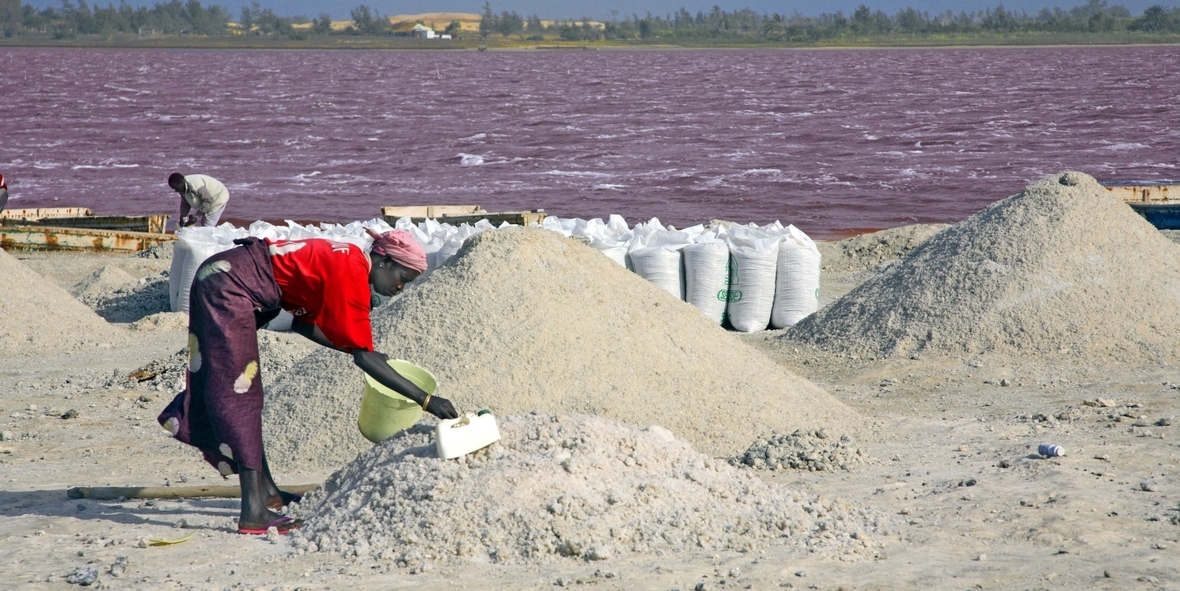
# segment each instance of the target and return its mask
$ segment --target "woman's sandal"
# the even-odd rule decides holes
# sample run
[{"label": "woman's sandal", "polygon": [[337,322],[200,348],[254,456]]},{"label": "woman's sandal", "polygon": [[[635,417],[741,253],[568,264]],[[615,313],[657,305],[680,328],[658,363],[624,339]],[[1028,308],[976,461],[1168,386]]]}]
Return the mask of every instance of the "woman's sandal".
[{"label": "woman's sandal", "polygon": [[297,529],[302,525],[302,521],[288,516],[283,516],[269,523],[260,529],[238,527],[238,533],[252,535],[266,535],[270,527],[275,527],[280,535],[286,534],[295,529]]}]

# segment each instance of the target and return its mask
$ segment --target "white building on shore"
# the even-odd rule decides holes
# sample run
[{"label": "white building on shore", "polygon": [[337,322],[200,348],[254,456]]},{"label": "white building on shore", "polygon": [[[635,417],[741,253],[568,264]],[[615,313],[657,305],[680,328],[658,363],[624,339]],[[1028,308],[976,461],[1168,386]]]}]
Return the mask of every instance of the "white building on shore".
[{"label": "white building on shore", "polygon": [[451,35],[447,34],[439,35],[434,30],[419,23],[414,26],[411,30],[411,35],[417,38],[428,39],[451,39]]}]

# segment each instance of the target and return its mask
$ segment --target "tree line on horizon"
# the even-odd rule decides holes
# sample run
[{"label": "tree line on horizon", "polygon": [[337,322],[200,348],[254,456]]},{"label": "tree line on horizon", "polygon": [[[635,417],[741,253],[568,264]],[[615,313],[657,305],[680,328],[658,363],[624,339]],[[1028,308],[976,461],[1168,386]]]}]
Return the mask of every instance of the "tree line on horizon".
[{"label": "tree line on horizon", "polygon": [[[849,16],[840,11],[812,16],[758,13],[749,9],[726,11],[717,6],[694,14],[685,9],[663,16],[634,14],[620,18],[616,10],[607,21],[596,22],[588,18],[544,21],[537,15],[522,16],[513,11],[494,12],[489,2],[485,2],[478,35],[540,40],[548,36],[573,41],[672,41],[745,39],[770,42],[813,42],[850,37],[1044,33],[1096,34],[1123,31],[1180,34],[1180,9],[1153,5],[1136,17],[1121,5],[1109,6],[1106,0],[1089,0],[1070,9],[1043,9],[1034,15],[1005,9],[1002,4],[982,11],[929,13],[906,7],[891,15],[862,4]],[[327,13],[313,19],[303,15],[283,16],[257,2],[243,8],[236,23],[228,9],[218,5],[204,5],[198,0],[159,2],[151,7],[133,8],[123,0],[118,5],[92,6],[84,0],[62,0],[62,7],[38,10],[17,0],[0,0],[0,24],[6,37],[31,34],[67,38],[83,35],[156,34],[217,36],[244,33],[301,39],[311,35],[361,35],[378,36],[399,34],[390,21],[365,4],[351,10],[351,24],[342,30],[335,30]],[[462,34],[459,21],[451,21],[442,32],[457,36]]]},{"label": "tree line on horizon", "polygon": [[1107,33],[1117,31],[1139,31],[1157,33],[1180,33],[1180,8],[1170,9],[1158,4],[1147,8],[1141,16],[1135,17],[1122,5],[1108,6],[1106,0],[1087,0],[1085,4],[1067,10],[1045,8],[1034,15],[1006,10],[1001,4],[983,11],[954,13],[949,10],[934,15],[906,7],[891,15],[862,4],[849,16],[840,11],[810,17],[795,13],[791,15],[758,13],[749,9],[728,12],[715,5],[711,11],[693,14],[682,7],[678,12],[664,16],[634,14],[620,19],[614,10],[609,20],[598,24],[588,18],[553,22],[547,25],[536,15],[522,17],[513,11],[494,12],[486,1],[480,25],[480,35],[524,36],[555,32],[563,39],[575,41],[618,40],[666,40],[760,38],[770,41],[812,42],[849,36],[909,35],[914,36],[1036,32],[1059,33]]}]

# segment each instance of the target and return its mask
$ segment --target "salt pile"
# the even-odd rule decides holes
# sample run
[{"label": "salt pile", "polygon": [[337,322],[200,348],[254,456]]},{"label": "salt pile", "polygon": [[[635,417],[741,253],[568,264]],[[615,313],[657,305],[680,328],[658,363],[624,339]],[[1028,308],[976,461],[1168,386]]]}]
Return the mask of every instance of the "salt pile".
[{"label": "salt pile", "polygon": [[757,477],[697,452],[662,427],[638,428],[595,417],[532,414],[500,418],[501,441],[478,453],[455,460],[438,460],[428,431],[420,426],[370,449],[307,496],[295,511],[307,524],[291,538],[297,549],[331,552],[390,563],[420,571],[435,565],[466,562],[537,564],[569,559],[608,560],[639,554],[691,551],[754,551],[772,545],[786,545],[833,558],[873,557],[879,546],[869,534],[886,533],[887,522],[859,509],[761,482]]},{"label": "salt pile", "polygon": [[780,341],[784,347],[797,340],[833,350],[870,356],[911,355],[923,351],[963,354],[986,352],[1109,357],[1118,360],[1157,360],[1177,358],[1180,321],[1180,249],[1091,177],[1075,171],[1052,175],[1027,187],[1023,193],[998,202],[926,241],[890,269],[788,330]]},{"label": "salt pile", "polygon": [[818,243],[822,256],[822,270],[836,272],[869,270],[883,263],[893,261],[900,258],[923,242],[949,227],[947,224],[914,224],[855,236],[833,243]]},{"label": "salt pile", "polygon": [[77,348],[82,346],[117,345],[126,341],[126,332],[109,324],[65,290],[33,271],[5,251],[0,250],[0,313],[0,355],[34,355]]},{"label": "salt pile", "polygon": [[91,307],[106,297],[109,293],[136,284],[136,279],[120,267],[112,265],[106,265],[96,270],[71,288],[70,293],[79,300]]},{"label": "salt pile", "polygon": [[[116,371],[104,387],[116,387],[165,390],[177,392],[185,387],[185,372],[188,366],[188,349],[182,349],[167,357],[157,359],[128,374]],[[261,363],[260,374],[266,378],[284,373],[317,346],[303,337],[292,334],[280,334],[268,331],[258,331],[259,358]],[[187,318],[186,314],[168,313],[170,318],[181,317]]]},{"label": "salt pile", "polygon": [[158,242],[147,248],[138,252],[134,256],[139,258],[162,259],[172,259],[173,257],[176,241],[172,240]]},{"label": "salt pile", "polygon": [[[600,415],[625,423],[664,426],[702,452],[727,458],[743,452],[756,438],[803,429],[825,428],[837,435],[852,431],[857,422],[852,411],[818,387],[784,369],[712,322],[689,304],[679,300],[582,243],[541,229],[509,228],[472,237],[457,255],[393,302],[373,312],[375,349],[429,368],[439,378],[439,395],[450,398],[461,412],[487,408],[499,415],[539,412]],[[268,387],[264,417],[268,460],[282,469],[311,469],[342,466],[371,445],[358,432],[356,422],[363,377],[348,355],[321,349]]]},{"label": "salt pile", "polygon": [[[188,326],[188,314],[181,312],[158,312],[143,317],[131,323],[130,330],[147,332],[150,331],[172,331],[187,330]],[[165,290],[165,304],[167,304],[167,294]]]},{"label": "salt pile", "polygon": [[74,286],[70,291],[75,297],[109,322],[126,323],[135,322],[149,316],[170,310],[167,273],[160,273],[138,280],[118,266],[108,265],[100,268]]}]

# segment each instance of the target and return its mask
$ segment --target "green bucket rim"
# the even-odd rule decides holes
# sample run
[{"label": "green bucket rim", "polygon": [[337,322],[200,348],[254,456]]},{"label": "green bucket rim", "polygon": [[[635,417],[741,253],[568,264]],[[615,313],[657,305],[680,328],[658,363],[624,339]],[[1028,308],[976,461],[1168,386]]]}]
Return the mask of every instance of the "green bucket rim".
[{"label": "green bucket rim", "polygon": [[[430,370],[403,359],[387,359],[388,365],[409,381],[414,384],[427,393],[433,395],[437,390],[437,378]],[[379,382],[368,373],[364,373],[366,385],[379,394],[409,400],[411,400],[395,391],[388,388]],[[394,364],[400,364],[419,371],[425,374],[429,381],[429,388],[420,383],[413,377],[402,372],[400,368]]]}]

